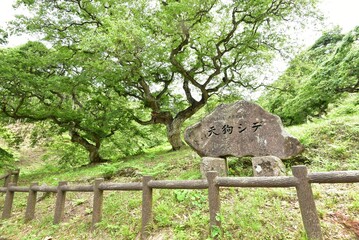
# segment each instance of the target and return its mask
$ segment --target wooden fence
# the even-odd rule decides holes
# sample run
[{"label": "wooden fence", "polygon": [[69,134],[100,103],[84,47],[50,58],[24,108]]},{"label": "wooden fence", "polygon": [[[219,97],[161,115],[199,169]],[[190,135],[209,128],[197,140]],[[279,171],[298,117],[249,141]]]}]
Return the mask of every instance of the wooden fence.
[{"label": "wooden fence", "polygon": [[141,233],[142,239],[146,239],[148,236],[146,229],[152,220],[152,193],[153,189],[208,189],[208,196],[210,219],[210,230],[214,227],[221,227],[221,223],[216,217],[220,210],[220,187],[263,187],[268,188],[277,187],[284,188],[295,187],[305,230],[309,239],[323,239],[311,186],[312,183],[352,183],[359,182],[359,171],[345,171],[312,173],[308,173],[306,166],[292,166],[293,176],[271,177],[219,177],[217,173],[212,171],[207,173],[207,179],[201,180],[154,180],[149,176],[144,176],[142,182],[128,183],[105,183],[103,178],[99,178],[95,180],[93,185],[68,185],[65,181],[59,182],[59,186],[39,186],[38,183],[33,183],[28,187],[20,186],[16,186],[18,175],[15,171],[13,182],[5,184],[5,187],[0,187],[0,192],[6,193],[2,216],[2,220],[10,217],[15,192],[29,192],[25,216],[25,221],[34,220],[37,192],[50,192],[57,193],[54,217],[54,224],[60,223],[63,217],[66,197],[66,192],[93,192],[92,229],[101,220],[102,216],[103,194],[104,191],[142,191],[142,222]]},{"label": "wooden fence", "polygon": [[4,185],[2,186],[7,187],[10,182],[16,183],[18,182],[20,170],[18,168],[17,170],[11,171],[10,171],[7,173],[0,176],[0,180],[4,180]]}]

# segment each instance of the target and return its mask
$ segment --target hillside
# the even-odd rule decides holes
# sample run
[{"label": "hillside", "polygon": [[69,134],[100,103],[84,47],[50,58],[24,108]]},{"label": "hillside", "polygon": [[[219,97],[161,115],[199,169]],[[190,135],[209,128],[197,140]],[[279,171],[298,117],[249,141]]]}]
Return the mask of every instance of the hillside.
[{"label": "hillside", "polygon": [[[65,217],[62,224],[52,225],[55,202],[55,194],[39,194],[36,210],[36,219],[28,223],[24,223],[23,218],[25,212],[27,193],[16,193],[12,217],[7,220],[0,220],[1,239],[136,239],[140,231],[141,221],[141,192],[120,192],[108,191],[104,193],[103,219],[95,231],[91,232],[92,193],[68,193],[65,208]],[[48,161],[44,163],[38,160],[19,162],[21,170],[19,185],[28,187],[31,182],[55,186],[61,181],[69,181],[69,184],[92,184],[95,178],[103,177],[110,182],[139,182],[144,175],[151,175],[156,179],[200,179],[199,169],[200,159],[190,148],[175,152],[170,152],[170,145],[163,145],[157,148],[147,149],[144,154],[133,157],[123,158],[115,162],[79,168],[61,168]],[[221,217],[223,221],[223,239],[305,239],[295,189],[249,189],[229,188],[221,190]],[[326,118],[318,119],[302,125],[290,127],[288,131],[299,139],[307,149],[300,158],[285,162],[290,176],[290,165],[306,164],[311,171],[359,170],[359,112],[353,96],[345,105],[334,106]],[[206,190],[155,190],[153,202],[154,220],[151,226],[151,239],[212,239],[208,234],[209,215]],[[313,188],[322,228],[325,239],[355,239],[355,229],[350,228],[359,221],[359,183],[355,184],[315,184]],[[231,176],[251,176],[251,168],[247,161],[230,158],[229,163]],[[0,212],[4,203],[4,194],[0,194]]]}]

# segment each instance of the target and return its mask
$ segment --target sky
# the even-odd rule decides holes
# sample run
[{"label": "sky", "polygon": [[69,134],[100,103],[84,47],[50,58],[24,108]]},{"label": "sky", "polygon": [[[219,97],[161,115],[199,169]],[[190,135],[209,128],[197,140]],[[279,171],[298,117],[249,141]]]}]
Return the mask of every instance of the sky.
[{"label": "sky", "polygon": [[[329,28],[339,25],[342,29],[343,33],[346,33],[353,29],[354,27],[359,25],[359,16],[358,12],[359,8],[359,0],[321,0],[319,7],[323,13],[325,18],[326,29],[331,29]],[[311,46],[321,35],[323,31],[316,31],[311,29],[307,29],[304,35],[305,46]]]},{"label": "sky", "polygon": [[344,32],[347,32],[354,28],[355,26],[359,25],[359,16],[358,12],[359,8],[359,0],[324,0],[320,6],[320,7],[329,20],[331,22],[342,27]]},{"label": "sky", "polygon": [[[327,23],[333,25],[337,25],[342,26],[343,32],[347,32],[352,29],[359,24],[359,16],[358,12],[359,8],[359,0],[321,0],[319,7],[323,11],[324,15],[328,20]],[[6,22],[14,18],[15,12],[12,8],[12,4],[17,0],[0,0],[0,27],[5,26]],[[312,29],[308,29],[305,33],[303,37],[304,45],[309,46],[314,43],[317,38],[320,37],[321,33]],[[8,46],[14,46],[22,44],[29,40],[29,36],[24,36],[22,37],[10,37]]]}]

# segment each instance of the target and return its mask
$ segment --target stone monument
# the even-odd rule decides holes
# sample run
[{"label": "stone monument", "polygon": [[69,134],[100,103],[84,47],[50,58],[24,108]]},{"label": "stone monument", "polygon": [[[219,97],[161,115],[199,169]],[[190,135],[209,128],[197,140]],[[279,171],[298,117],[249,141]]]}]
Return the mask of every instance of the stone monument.
[{"label": "stone monument", "polygon": [[[187,143],[202,157],[222,158],[225,165],[225,158],[230,156],[239,157],[249,156],[256,157],[272,156],[253,163],[258,165],[253,168],[264,169],[259,164],[278,166],[283,167],[283,163],[279,159],[289,159],[301,153],[304,149],[298,140],[287,133],[284,129],[281,121],[279,117],[264,110],[260,106],[250,102],[242,100],[232,104],[221,104],[211,113],[194,125],[186,129],[184,138]],[[253,171],[256,176],[263,176],[279,174],[283,170],[277,171],[272,173],[261,171]],[[206,162],[207,168],[211,170],[210,164]],[[218,166],[218,158],[215,165]]]}]

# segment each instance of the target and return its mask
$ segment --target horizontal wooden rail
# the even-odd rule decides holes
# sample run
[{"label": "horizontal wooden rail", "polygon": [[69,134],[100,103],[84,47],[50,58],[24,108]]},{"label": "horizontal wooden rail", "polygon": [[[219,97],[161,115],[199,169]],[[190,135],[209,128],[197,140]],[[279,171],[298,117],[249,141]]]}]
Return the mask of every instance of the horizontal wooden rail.
[{"label": "horizontal wooden rail", "polygon": [[61,192],[62,191],[77,192],[93,192],[93,186],[91,185],[64,185],[60,187]]},{"label": "horizontal wooden rail", "polygon": [[0,180],[7,178],[10,174],[11,176],[11,173],[8,173],[4,174],[0,176]]},{"label": "horizontal wooden rail", "polygon": [[142,190],[142,183],[138,182],[133,182],[135,183],[103,183],[99,184],[99,190],[103,190],[101,191],[107,190],[111,190],[128,191],[135,191]]},{"label": "horizontal wooden rail", "polygon": [[29,192],[30,188],[29,187],[21,186],[12,186],[8,187],[8,190],[12,192]]},{"label": "horizontal wooden rail", "polygon": [[217,177],[215,181],[216,185],[220,186],[221,187],[294,187],[298,184],[298,180],[294,177]]},{"label": "horizontal wooden rail", "polygon": [[308,178],[311,183],[352,183],[359,182],[359,171],[334,171],[332,172],[326,172],[310,173],[308,174]]},{"label": "horizontal wooden rail", "polygon": [[40,192],[49,192],[56,193],[57,191],[57,187],[55,186],[51,186],[41,185],[43,186],[33,185],[35,186],[31,186],[31,190],[33,191]]},{"label": "horizontal wooden rail", "polygon": [[208,187],[208,182],[205,180],[184,180],[180,181],[176,180],[152,180],[148,182],[148,187],[152,188],[161,189],[207,189]]},{"label": "horizontal wooden rail", "polygon": [[[221,187],[251,187],[256,188],[260,187],[271,188],[282,187],[280,188],[295,187],[305,229],[309,239],[322,239],[322,234],[312,191],[311,183],[350,183],[359,182],[359,171],[346,171],[307,173],[307,168],[304,166],[294,166],[292,169],[293,176],[271,177],[219,177],[216,172],[207,172],[207,179],[197,180],[153,180],[153,178],[148,176],[144,176],[142,182],[124,183],[105,183],[103,178],[96,179],[92,185],[70,185],[66,182],[60,182],[58,186],[39,186],[38,183],[32,183],[29,187],[25,186],[17,186],[19,174],[19,169],[10,173],[2,176],[6,183],[4,187],[0,187],[0,192],[6,193],[2,217],[4,219],[10,217],[15,192],[29,192],[25,217],[25,222],[34,218],[37,195],[37,192],[51,192],[56,193],[56,201],[54,219],[54,223],[57,224],[61,222],[64,214],[64,210],[67,192],[93,192],[93,204],[92,223],[91,228],[95,227],[97,223],[101,221],[102,215],[103,191],[142,191],[142,222],[141,235],[144,240],[148,235],[147,228],[152,220],[152,209],[153,189],[208,189],[208,195],[210,222],[211,229],[214,227],[221,227],[221,223],[218,219],[217,216],[220,211],[220,196],[219,191]],[[14,180],[10,182],[12,175]]]},{"label": "horizontal wooden rail", "polygon": [[20,171],[19,169],[15,169],[17,170],[10,171],[7,173],[0,176],[0,180],[3,180],[4,178],[4,182],[3,187],[7,187],[8,186],[10,182],[15,183],[15,185],[17,184],[19,176]]}]

